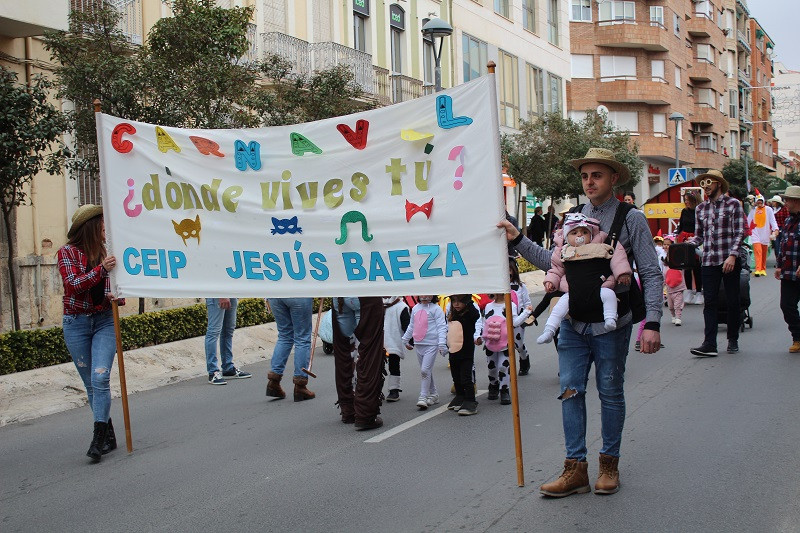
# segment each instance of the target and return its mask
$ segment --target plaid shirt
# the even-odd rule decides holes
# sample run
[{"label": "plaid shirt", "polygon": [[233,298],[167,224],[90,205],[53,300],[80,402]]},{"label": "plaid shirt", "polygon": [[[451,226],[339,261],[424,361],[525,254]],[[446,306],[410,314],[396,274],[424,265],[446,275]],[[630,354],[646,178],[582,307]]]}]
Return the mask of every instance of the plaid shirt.
[{"label": "plaid shirt", "polygon": [[82,250],[75,246],[67,244],[60,249],[57,254],[59,271],[62,277],[64,289],[63,305],[64,315],[91,314],[108,310],[112,307],[108,298],[104,298],[100,305],[94,305],[93,303],[90,289],[100,283],[105,283],[104,295],[108,295],[110,291],[110,281],[108,273],[102,265],[98,265],[92,269],[87,271],[88,258]]},{"label": "plaid shirt", "polygon": [[780,269],[780,278],[784,280],[797,281],[796,271],[800,265],[800,214],[796,215],[789,215],[784,224],[781,228],[782,238],[780,254],[777,261],[778,268]]},{"label": "plaid shirt", "polygon": [[774,214],[779,230],[782,230],[785,222],[789,216],[789,213],[785,206],[782,206],[780,209],[775,211]]},{"label": "plaid shirt", "polygon": [[695,212],[696,220],[696,228],[695,235],[690,241],[696,244],[703,244],[702,261],[702,266],[719,266],[730,256],[740,256],[744,233],[744,211],[738,200],[726,195],[720,195],[716,201],[707,200],[698,205]]}]

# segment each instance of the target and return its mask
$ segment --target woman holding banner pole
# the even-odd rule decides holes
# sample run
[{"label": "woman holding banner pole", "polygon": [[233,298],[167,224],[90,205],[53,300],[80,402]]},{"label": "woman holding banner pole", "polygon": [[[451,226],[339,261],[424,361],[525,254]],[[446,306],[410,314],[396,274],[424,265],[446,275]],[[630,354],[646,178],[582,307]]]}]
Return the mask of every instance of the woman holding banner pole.
[{"label": "woman holding banner pole", "polygon": [[87,391],[88,401],[94,416],[93,436],[87,455],[95,463],[100,461],[102,455],[116,448],[116,440],[110,415],[111,394],[110,389],[110,375],[116,351],[116,339],[112,312],[109,273],[116,265],[116,257],[106,255],[105,236],[102,206],[88,204],[82,206],[73,214],[71,226],[67,235],[68,241],[57,253],[59,271],[62,277],[64,289],[63,305],[64,313],[62,326],[65,343]]}]

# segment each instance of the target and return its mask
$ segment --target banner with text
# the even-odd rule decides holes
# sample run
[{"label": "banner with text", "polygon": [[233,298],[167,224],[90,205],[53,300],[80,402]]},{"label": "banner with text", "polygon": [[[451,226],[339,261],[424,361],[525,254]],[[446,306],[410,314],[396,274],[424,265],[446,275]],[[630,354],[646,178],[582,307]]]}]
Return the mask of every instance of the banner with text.
[{"label": "banner with text", "polygon": [[505,233],[495,225],[504,215],[494,76],[486,76],[462,86],[388,107],[311,123],[258,129],[198,130],[164,127],[96,114],[107,244],[119,263],[112,273],[112,289],[118,297],[308,297],[507,292],[509,283]]}]

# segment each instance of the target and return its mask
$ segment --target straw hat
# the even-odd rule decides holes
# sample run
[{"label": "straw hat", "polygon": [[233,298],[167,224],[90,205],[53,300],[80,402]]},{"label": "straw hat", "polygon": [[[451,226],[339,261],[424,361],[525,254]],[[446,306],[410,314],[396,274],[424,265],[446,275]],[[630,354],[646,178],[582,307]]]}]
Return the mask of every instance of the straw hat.
[{"label": "straw hat", "polygon": [[721,193],[724,194],[729,191],[729,184],[723,175],[721,171],[714,169],[706,172],[695,177],[695,179],[698,183],[705,178],[709,178],[714,180],[720,183],[721,187]]},{"label": "straw hat", "polygon": [[79,207],[73,215],[72,218],[72,223],[67,235],[68,238],[72,238],[84,223],[97,216],[102,215],[103,211],[103,206],[92,204],[86,204]]},{"label": "straw hat", "polygon": [[780,195],[784,200],[789,198],[794,199],[800,199],[800,186],[794,185],[788,187],[784,193]]},{"label": "straw hat", "polygon": [[776,194],[769,200],[774,203],[778,203],[782,205],[784,204],[784,202],[780,195]]},{"label": "straw hat", "polygon": [[563,215],[568,212],[575,207],[571,202],[567,201],[568,202],[564,203],[561,209],[558,213],[559,215]]},{"label": "straw hat", "polygon": [[587,163],[599,163],[611,167],[615,172],[619,174],[619,179],[615,185],[619,186],[626,183],[630,180],[630,171],[625,165],[617,160],[611,150],[600,148],[590,148],[583,158],[570,160],[569,162],[576,170],[580,171],[581,166]]}]

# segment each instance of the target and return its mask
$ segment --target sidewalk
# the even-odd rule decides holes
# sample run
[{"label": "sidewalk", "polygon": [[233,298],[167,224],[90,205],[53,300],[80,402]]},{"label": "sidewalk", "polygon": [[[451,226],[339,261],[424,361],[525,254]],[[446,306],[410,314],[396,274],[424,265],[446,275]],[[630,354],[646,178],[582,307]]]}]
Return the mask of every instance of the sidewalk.
[{"label": "sidewalk", "polygon": [[[38,369],[0,376],[0,427],[12,423],[25,421],[83,406],[87,403],[85,390],[72,362]],[[204,336],[124,352],[127,387],[129,395],[185,380],[206,376],[205,367]],[[239,368],[270,359],[277,339],[277,332],[274,322],[255,326],[237,329],[234,335],[234,361]],[[522,274],[522,278],[532,295],[542,292],[541,285],[545,273],[538,271]],[[120,397],[118,370],[118,364],[114,364],[111,379],[112,398]],[[266,380],[266,376],[254,376],[254,379]],[[535,306],[539,298],[532,298]]]}]

